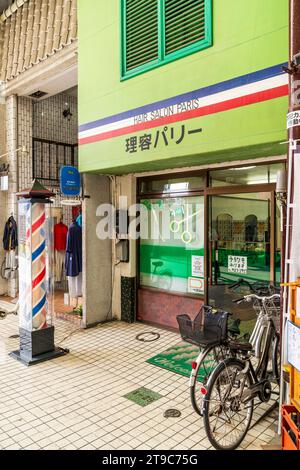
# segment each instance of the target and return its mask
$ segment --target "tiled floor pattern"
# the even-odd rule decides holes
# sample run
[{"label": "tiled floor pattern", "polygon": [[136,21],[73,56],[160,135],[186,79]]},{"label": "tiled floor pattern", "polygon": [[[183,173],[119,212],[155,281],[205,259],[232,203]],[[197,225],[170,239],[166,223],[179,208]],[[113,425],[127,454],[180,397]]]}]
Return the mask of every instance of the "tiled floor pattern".
[{"label": "tiled floor pattern", "polygon": [[[18,347],[18,340],[9,337],[17,332],[17,317],[10,317],[0,323],[0,428],[1,434],[0,449],[161,449],[166,450],[209,449],[210,445],[206,437],[201,418],[196,415],[189,402],[188,379],[146,363],[145,360],[180,341],[179,335],[171,332],[160,330],[161,337],[158,341],[151,343],[138,342],[135,338],[138,333],[154,329],[141,324],[109,323],[90,330],[80,330],[73,324],[56,320],[56,344],[70,348],[70,354],[63,357],[28,368],[8,357],[8,353]],[[242,448],[259,449],[262,444],[266,444],[274,438],[275,418],[270,417],[249,431]],[[161,395],[160,399],[143,408],[123,396],[140,387],[145,387]],[[163,413],[171,407],[181,411],[181,418],[164,418]],[[262,412],[263,407],[255,412],[256,417]]]}]

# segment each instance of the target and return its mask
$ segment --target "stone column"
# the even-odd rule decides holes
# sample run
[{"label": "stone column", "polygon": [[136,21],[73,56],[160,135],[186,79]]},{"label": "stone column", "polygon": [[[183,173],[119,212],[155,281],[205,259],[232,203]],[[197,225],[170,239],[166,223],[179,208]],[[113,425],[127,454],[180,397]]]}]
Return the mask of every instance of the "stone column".
[{"label": "stone column", "polygon": [[112,242],[109,238],[102,240],[97,237],[96,229],[99,218],[96,214],[98,207],[102,204],[110,204],[110,182],[108,177],[99,175],[87,174],[83,174],[83,181],[84,193],[90,197],[84,199],[83,204],[83,323],[86,328],[111,319],[112,287]]},{"label": "stone column", "polygon": [[[17,128],[18,124],[17,113],[17,95],[11,95],[6,100],[6,112],[7,134],[7,150],[8,154],[7,161],[9,165],[8,199],[7,208],[7,216],[8,218],[12,213],[17,221],[17,198],[16,194],[18,191],[18,155],[16,151],[18,142],[17,139]],[[17,279],[13,279],[8,281],[8,295],[14,298],[17,294]]]},{"label": "stone column", "polygon": [[[6,221],[7,209],[7,191],[0,191],[0,263],[2,263],[5,254],[3,248],[2,242],[2,238],[4,227]],[[1,122],[0,129],[0,155],[6,154],[6,108],[5,103],[0,102],[0,124]],[[0,295],[7,293],[7,282],[0,277]],[[6,156],[0,160],[0,165],[7,162]]]}]

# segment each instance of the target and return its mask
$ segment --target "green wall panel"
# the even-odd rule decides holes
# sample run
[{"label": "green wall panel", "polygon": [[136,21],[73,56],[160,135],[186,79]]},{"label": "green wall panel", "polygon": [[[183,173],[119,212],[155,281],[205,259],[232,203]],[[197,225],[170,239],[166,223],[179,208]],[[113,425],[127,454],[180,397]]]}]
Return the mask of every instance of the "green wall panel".
[{"label": "green wall panel", "polygon": [[[120,78],[120,17],[119,0],[78,0],[79,39],[79,122],[83,124],[151,103],[286,62],[288,57],[288,1],[282,0],[247,0],[213,0],[213,43],[212,47],[122,82]],[[209,163],[217,161],[273,155],[286,152],[286,147],[277,145],[286,139],[285,118],[288,106],[287,96],[217,114],[189,120],[184,122],[188,129],[203,127],[203,133],[190,136],[179,145],[172,143],[167,147],[160,145],[155,149],[129,154],[125,151],[126,136],[113,138],[100,142],[80,146],[80,171],[100,171],[104,173],[121,173]],[[180,132],[181,122],[173,125],[175,132]],[[153,129],[148,132],[154,134],[157,129]],[[133,135],[143,135],[144,131]]]}]

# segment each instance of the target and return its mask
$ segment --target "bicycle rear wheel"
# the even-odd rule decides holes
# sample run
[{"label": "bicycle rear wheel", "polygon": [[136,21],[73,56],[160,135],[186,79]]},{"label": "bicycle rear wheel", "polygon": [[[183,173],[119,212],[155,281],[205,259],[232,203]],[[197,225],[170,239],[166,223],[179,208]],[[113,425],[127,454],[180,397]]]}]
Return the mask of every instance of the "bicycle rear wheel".
[{"label": "bicycle rear wheel", "polygon": [[211,375],[207,387],[207,393],[205,397],[203,414],[206,433],[209,440],[215,449],[222,450],[233,450],[239,447],[246,435],[250,426],[253,412],[253,399],[244,404],[241,399],[242,393],[248,389],[252,383],[252,379],[249,372],[243,373],[242,371],[245,367],[245,363],[239,359],[231,358],[220,363],[219,365]]},{"label": "bicycle rear wheel", "polygon": [[190,382],[190,395],[192,406],[198,415],[202,416],[203,412],[203,396],[200,390],[203,385],[206,386],[209,378],[214,369],[217,367],[221,360],[225,359],[228,355],[228,349],[223,346],[218,345],[214,346],[210,346],[203,350],[199,355],[197,361],[197,365],[196,369],[192,371]]}]

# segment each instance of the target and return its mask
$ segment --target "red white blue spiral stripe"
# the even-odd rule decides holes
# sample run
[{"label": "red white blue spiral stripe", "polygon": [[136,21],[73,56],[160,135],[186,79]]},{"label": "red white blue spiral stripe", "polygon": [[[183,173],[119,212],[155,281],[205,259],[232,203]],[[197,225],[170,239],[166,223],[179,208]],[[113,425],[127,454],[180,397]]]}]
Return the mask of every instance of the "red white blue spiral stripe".
[{"label": "red white blue spiral stripe", "polygon": [[47,327],[47,300],[46,277],[46,241],[45,224],[46,220],[45,205],[40,203],[34,203],[32,206],[32,222],[31,235],[32,257],[32,325],[33,331]]}]

